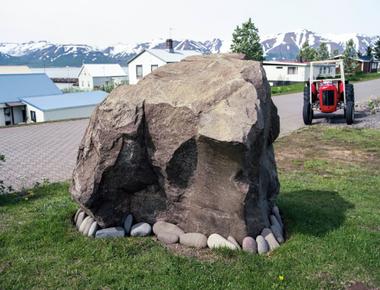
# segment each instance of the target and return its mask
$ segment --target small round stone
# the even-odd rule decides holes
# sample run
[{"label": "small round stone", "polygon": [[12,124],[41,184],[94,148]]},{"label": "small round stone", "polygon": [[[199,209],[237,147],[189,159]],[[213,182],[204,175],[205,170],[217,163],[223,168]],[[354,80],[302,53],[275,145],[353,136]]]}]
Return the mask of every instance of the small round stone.
[{"label": "small round stone", "polygon": [[280,246],[276,239],[275,238],[271,230],[267,228],[264,228],[261,234],[267,242],[271,251],[279,247]]},{"label": "small round stone", "polygon": [[95,238],[113,238],[124,237],[125,233],[124,229],[121,227],[110,227],[112,228],[107,228],[96,231]]},{"label": "small round stone", "polygon": [[237,249],[236,245],[235,245],[220,235],[216,233],[212,234],[211,234],[208,239],[207,242],[208,247],[212,249],[219,248],[226,248],[230,249],[235,250]]},{"label": "small round stone", "polygon": [[126,235],[128,236],[130,233],[133,222],[133,218],[132,214],[129,214],[126,218],[123,225]]},{"label": "small round stone", "polygon": [[89,216],[87,216],[82,222],[79,227],[79,232],[84,233],[84,230],[86,226],[88,221],[91,217]]},{"label": "small round stone", "polygon": [[257,251],[260,254],[264,254],[268,252],[269,251],[269,247],[267,241],[265,240],[263,236],[259,235],[256,237]]},{"label": "small round stone", "polygon": [[163,221],[157,221],[153,226],[153,231],[156,236],[157,236],[161,233],[165,232],[177,235],[178,237],[185,233],[184,232],[184,231],[177,226],[177,225]]},{"label": "small round stone", "polygon": [[179,238],[176,234],[166,232],[162,232],[158,234],[157,239],[166,244],[174,244],[178,242]]},{"label": "small round stone", "polygon": [[228,236],[227,239],[229,241],[232,243],[240,250],[241,248],[239,244],[233,236]]},{"label": "small round stone", "polygon": [[134,225],[133,225],[131,230],[130,235],[134,237],[140,237],[147,236],[151,234],[151,226],[147,223],[141,222]]},{"label": "small round stone", "polygon": [[91,226],[94,221],[95,220],[91,217],[86,221],[86,225],[84,227],[83,231],[83,235],[88,236],[88,233]]},{"label": "small round stone", "polygon": [[85,217],[85,211],[84,213],[83,211],[79,213],[77,219],[76,224],[76,228],[77,226],[78,230],[83,221]]},{"label": "small round stone", "polygon": [[272,213],[274,214],[281,226],[283,228],[284,225],[282,220],[278,206],[274,206],[272,209]]},{"label": "small round stone", "polygon": [[91,225],[88,232],[88,236],[90,237],[94,237],[96,232],[98,228],[98,225],[96,221],[94,221]]},{"label": "small round stone", "polygon": [[76,212],[74,218],[74,223],[76,223],[79,213],[81,212],[81,208],[79,208]]},{"label": "small round stone", "polygon": [[199,248],[197,249],[206,248],[207,246],[207,238],[204,234],[198,233],[185,233],[180,236],[180,244],[190,247]]},{"label": "small round stone", "polygon": [[277,227],[279,226],[271,225],[271,230],[273,233],[276,239],[280,244],[284,242],[284,238],[282,234],[280,229]]},{"label": "small round stone", "polygon": [[255,239],[249,236],[248,236],[244,238],[242,243],[242,247],[244,251],[252,253],[256,253],[257,251],[257,245]]},{"label": "small round stone", "polygon": [[270,215],[270,219],[271,225],[272,225],[278,228],[281,232],[282,235],[282,226],[279,222],[277,218],[273,215]]}]

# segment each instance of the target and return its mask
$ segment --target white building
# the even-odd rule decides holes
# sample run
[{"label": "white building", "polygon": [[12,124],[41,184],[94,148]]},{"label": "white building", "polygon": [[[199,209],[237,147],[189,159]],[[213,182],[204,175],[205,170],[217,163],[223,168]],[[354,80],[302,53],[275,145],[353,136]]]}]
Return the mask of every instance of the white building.
[{"label": "white building", "polygon": [[129,84],[135,84],[141,79],[159,67],[171,63],[176,63],[189,56],[196,55],[202,55],[199,52],[191,50],[177,50],[173,49],[173,43],[171,39],[166,40],[167,48],[165,49],[150,49],[144,50],[133,58],[128,62],[128,68]]},{"label": "white building", "polygon": [[80,89],[87,90],[92,90],[98,88],[100,88],[105,85],[117,85],[128,81],[128,77],[126,73],[123,69],[119,64],[84,64],[81,69],[78,75],[78,80]]},{"label": "white building", "polygon": [[21,101],[26,104],[27,118],[31,122],[43,122],[47,121],[71,119],[86,118],[90,117],[97,105],[103,101],[107,95],[107,93],[100,91],[93,91],[91,92],[70,93],[66,94],[45,96],[24,98]]},{"label": "white building", "polygon": [[269,61],[264,61],[263,66],[265,70],[267,78],[271,85],[286,84],[292,82],[303,82],[307,80],[308,74],[309,72],[308,68],[308,64],[304,63],[291,62]]},{"label": "white building", "polygon": [[0,126],[11,125],[28,122],[25,103],[22,103],[21,98],[26,97],[30,97],[46,95],[60,95],[62,93],[46,74],[34,73],[29,73],[23,74],[0,74]]},{"label": "white building", "polygon": [[[310,67],[309,63],[290,62],[272,61],[264,61],[263,66],[268,80],[271,85],[282,85],[290,83],[303,82],[308,81],[310,74]],[[336,68],[335,64],[326,64],[320,65],[317,64],[313,65],[314,69],[313,74],[315,78],[322,77],[329,77],[333,78],[336,74]]]}]

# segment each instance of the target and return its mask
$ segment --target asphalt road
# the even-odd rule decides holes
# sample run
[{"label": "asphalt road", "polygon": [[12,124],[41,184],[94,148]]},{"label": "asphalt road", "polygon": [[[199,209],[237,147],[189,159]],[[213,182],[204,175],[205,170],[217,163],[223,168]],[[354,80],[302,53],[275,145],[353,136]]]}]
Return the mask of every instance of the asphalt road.
[{"label": "asphalt road", "polygon": [[[273,100],[277,107],[280,118],[280,135],[282,136],[287,134],[291,132],[304,126],[302,117],[303,97],[303,93],[295,93],[297,94],[292,94],[276,96],[273,97]],[[361,102],[368,101],[370,97],[380,97],[380,79],[369,81],[364,82],[354,83],[355,98],[356,102]],[[339,111],[332,114],[315,114],[316,118],[328,117],[334,115],[341,114],[343,119],[343,111]],[[317,119],[312,121],[315,123],[321,122],[321,119]]]}]

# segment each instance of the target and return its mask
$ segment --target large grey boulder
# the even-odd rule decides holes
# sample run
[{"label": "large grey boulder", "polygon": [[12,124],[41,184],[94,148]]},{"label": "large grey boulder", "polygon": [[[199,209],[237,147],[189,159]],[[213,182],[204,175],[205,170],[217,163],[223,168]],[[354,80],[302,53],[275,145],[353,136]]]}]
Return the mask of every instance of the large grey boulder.
[{"label": "large grey boulder", "polygon": [[73,176],[71,191],[73,197],[89,215],[93,216],[101,227],[120,225],[127,213],[131,213],[137,222],[146,222],[153,224],[158,220],[164,220],[177,225],[186,232],[198,232],[208,235],[215,232],[227,237],[231,235],[240,243],[245,236],[257,236],[263,228],[270,226],[269,216],[279,190],[279,186],[272,144],[279,134],[279,119],[270,95],[270,87],[261,63],[244,60],[242,55],[231,54],[205,56],[194,56],[177,63],[160,67],[135,85],[118,87],[95,110],[81,143]]}]

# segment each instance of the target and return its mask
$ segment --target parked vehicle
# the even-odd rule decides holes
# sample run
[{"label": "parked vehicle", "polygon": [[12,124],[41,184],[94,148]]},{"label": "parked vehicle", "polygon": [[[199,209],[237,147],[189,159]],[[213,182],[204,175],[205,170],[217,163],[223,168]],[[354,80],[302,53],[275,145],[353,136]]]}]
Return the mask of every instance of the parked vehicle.
[{"label": "parked vehicle", "polygon": [[318,111],[324,113],[333,113],[340,109],[344,109],[344,116],[348,125],[353,124],[355,112],[354,113],[355,106],[354,89],[353,85],[348,83],[345,79],[344,72],[344,67],[343,60],[329,60],[325,61],[310,62],[310,71],[309,80],[305,83],[304,94],[303,117],[305,125],[311,125],[314,115],[314,111]]}]

